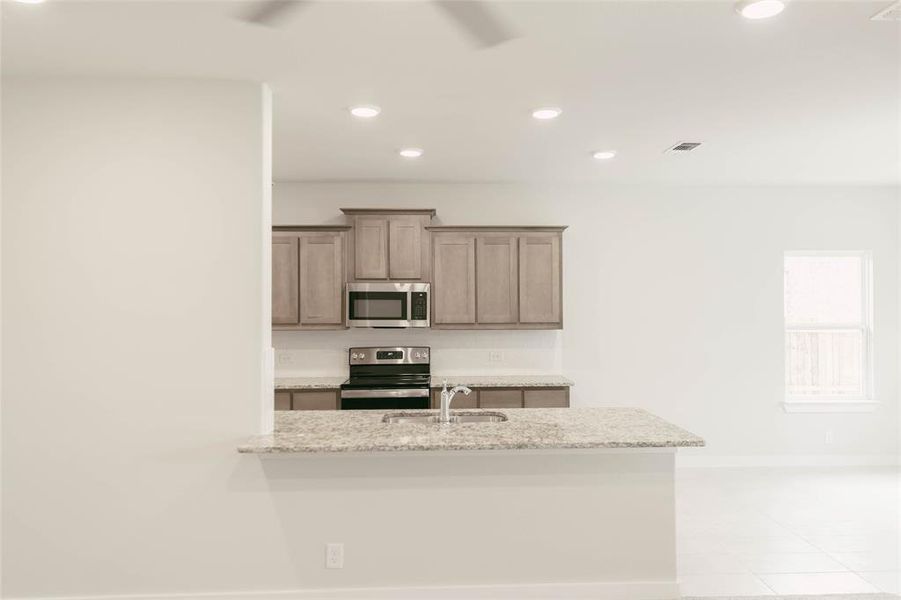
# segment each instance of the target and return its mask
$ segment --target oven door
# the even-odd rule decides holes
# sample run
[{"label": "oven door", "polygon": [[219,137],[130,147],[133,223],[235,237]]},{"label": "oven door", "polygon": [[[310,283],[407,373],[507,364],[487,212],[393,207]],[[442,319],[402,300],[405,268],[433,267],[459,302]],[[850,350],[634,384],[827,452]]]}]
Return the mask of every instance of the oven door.
[{"label": "oven door", "polygon": [[400,389],[355,389],[341,390],[340,409],[345,410],[416,409],[430,409],[430,392],[428,388],[402,388]]}]

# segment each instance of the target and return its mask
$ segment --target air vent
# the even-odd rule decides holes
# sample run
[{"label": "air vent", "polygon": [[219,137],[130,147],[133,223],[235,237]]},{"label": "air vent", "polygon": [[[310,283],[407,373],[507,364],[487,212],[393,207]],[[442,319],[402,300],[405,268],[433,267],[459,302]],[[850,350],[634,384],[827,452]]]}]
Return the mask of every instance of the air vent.
[{"label": "air vent", "polygon": [[901,0],[884,9],[872,17],[871,20],[876,21],[901,21]]},{"label": "air vent", "polygon": [[701,142],[681,142],[667,149],[664,153],[678,154],[682,154],[690,152],[701,146]]}]

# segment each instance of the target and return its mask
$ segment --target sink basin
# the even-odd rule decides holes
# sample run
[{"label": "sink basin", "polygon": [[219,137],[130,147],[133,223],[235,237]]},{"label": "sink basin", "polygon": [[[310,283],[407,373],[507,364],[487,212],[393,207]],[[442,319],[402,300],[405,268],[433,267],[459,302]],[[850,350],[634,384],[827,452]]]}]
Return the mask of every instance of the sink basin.
[{"label": "sink basin", "polygon": [[[439,424],[439,416],[433,413],[393,413],[387,414],[383,417],[383,423],[394,424]],[[452,413],[451,418],[451,423],[459,424],[472,423],[495,423],[508,421],[507,416],[502,413],[496,412],[486,412],[484,413]]]}]

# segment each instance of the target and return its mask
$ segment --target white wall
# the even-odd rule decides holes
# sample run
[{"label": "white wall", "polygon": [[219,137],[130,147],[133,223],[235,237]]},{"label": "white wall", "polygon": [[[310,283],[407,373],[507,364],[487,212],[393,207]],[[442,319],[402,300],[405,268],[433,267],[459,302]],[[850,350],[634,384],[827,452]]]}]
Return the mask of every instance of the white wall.
[{"label": "white wall", "polygon": [[249,504],[246,495],[232,491],[233,479],[261,481],[255,472],[242,479],[234,473],[241,462],[233,449],[240,439],[260,428],[263,351],[269,335],[260,318],[265,312],[262,250],[267,228],[264,191],[271,183],[264,162],[266,93],[259,84],[217,81],[8,79],[3,81],[2,281],[3,596],[212,589],[234,583],[221,572],[253,567],[252,560],[223,566],[220,552],[241,556],[243,544],[271,543],[274,527],[258,526],[254,516],[267,513],[267,496]]},{"label": "white wall", "polygon": [[[896,189],[875,187],[770,188],[683,188],[421,184],[321,184],[280,183],[275,186],[273,220],[277,224],[341,223],[340,207],[434,207],[444,224],[569,224],[564,237],[564,291],[565,329],[561,332],[275,332],[279,374],[341,373],[347,346],[405,342],[429,344],[434,348],[435,372],[561,372],[575,380],[573,405],[635,405],[645,407],[703,435],[710,443],[703,455],[894,455],[897,437],[898,357],[898,205]],[[875,414],[786,414],[783,410],[782,252],[807,249],[872,249],[875,272],[876,394],[883,405]],[[488,352],[502,350],[504,362],[488,364]],[[832,431],[835,442],[826,445],[826,431]]]}]

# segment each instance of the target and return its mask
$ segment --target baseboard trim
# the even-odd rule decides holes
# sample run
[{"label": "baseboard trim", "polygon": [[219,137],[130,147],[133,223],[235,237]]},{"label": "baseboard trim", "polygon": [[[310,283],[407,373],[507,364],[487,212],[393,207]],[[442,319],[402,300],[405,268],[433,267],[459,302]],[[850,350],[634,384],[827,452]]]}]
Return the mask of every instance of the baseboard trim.
[{"label": "baseboard trim", "polygon": [[[292,600],[510,600],[544,599],[565,600],[674,600],[680,598],[679,587],[676,582],[592,582],[549,584],[395,587],[345,588],[243,592],[222,592],[183,594],[154,594],[27,597],[27,600]],[[25,598],[7,598],[7,600],[26,600]]]},{"label": "baseboard trim", "polygon": [[676,461],[676,469],[695,468],[730,468],[753,467],[832,467],[897,466],[901,465],[901,456],[890,454],[864,455],[723,455],[677,454]]}]

